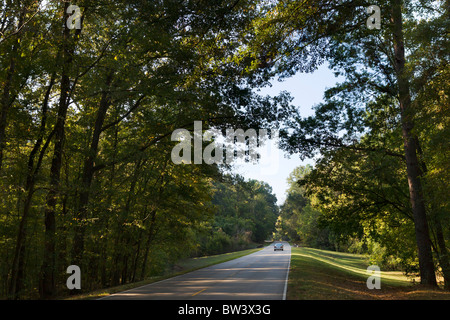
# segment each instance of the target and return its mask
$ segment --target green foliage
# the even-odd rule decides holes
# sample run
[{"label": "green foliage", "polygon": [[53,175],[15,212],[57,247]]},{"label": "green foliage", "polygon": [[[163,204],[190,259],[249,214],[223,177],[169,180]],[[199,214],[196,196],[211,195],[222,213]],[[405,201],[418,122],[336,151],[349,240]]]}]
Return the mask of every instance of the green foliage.
[{"label": "green foliage", "polygon": [[[448,24],[449,10],[448,1],[380,1],[376,4],[381,8],[381,30],[371,30],[366,27],[368,1],[283,1],[276,2],[268,15],[256,23],[259,33],[254,46],[263,52],[269,47],[273,63],[270,67],[273,73],[283,77],[291,76],[297,71],[310,72],[326,60],[335,74],[344,77],[343,81],[324,93],[324,102],[316,106],[314,115],[306,118],[296,115],[290,126],[281,133],[284,149],[304,157],[320,156],[315,169],[303,182],[309,197],[317,197],[320,212],[319,223],[327,226],[335,239],[345,247],[345,239],[352,238],[378,243],[371,248],[381,265],[401,264],[406,271],[417,269],[416,254],[421,258],[420,270],[423,282],[435,286],[435,266],[438,262],[445,278],[445,287],[450,288],[450,266],[448,259],[449,226],[448,221],[448,179],[445,179],[448,165],[448,103]],[[287,211],[285,220],[296,221],[290,229],[299,231],[304,209],[300,200],[298,204]],[[437,259],[433,261],[432,252]]]},{"label": "green foliage", "polygon": [[221,180],[214,183],[215,192],[211,203],[216,207],[217,212],[208,232],[212,235],[212,239],[206,239],[206,243],[202,246],[202,250],[209,254],[216,250],[216,252],[225,252],[244,248],[255,242],[261,243],[270,238],[272,234],[278,214],[278,208],[276,204],[276,198],[272,193],[271,187],[265,183],[253,180],[246,181],[240,176],[235,176],[227,175]]},{"label": "green foliage", "polygon": [[[248,65],[244,62],[234,63],[240,47],[244,46],[252,20],[262,12],[256,8],[257,1],[99,1],[76,1],[82,12],[82,30],[70,30],[65,26],[68,2],[4,1],[0,2],[2,26],[0,30],[0,238],[0,296],[11,298],[50,298],[58,294],[67,294],[65,271],[70,264],[79,264],[82,271],[83,291],[135,281],[160,272],[175,261],[198,252],[199,238],[211,224],[217,230],[219,226],[214,217],[219,210],[213,206],[214,184],[222,175],[216,166],[176,166],[169,159],[174,144],[170,141],[171,132],[179,128],[192,129],[193,121],[203,121],[205,129],[231,127],[273,127],[275,119],[283,122],[283,108],[289,108],[289,96],[261,97],[250,89]],[[243,216],[235,221],[238,231],[225,236],[212,234],[206,238],[210,243],[207,252],[229,250],[229,239],[240,245],[265,238],[277,213],[275,203],[266,186],[254,184],[251,214],[248,202],[239,209]],[[226,218],[227,212],[219,212],[219,216]]]},{"label": "green foliage", "polygon": [[[65,26],[67,1],[0,1],[0,213],[0,296],[10,298],[50,298],[59,293],[66,294],[65,271],[70,264],[80,264],[85,290],[136,281],[161,272],[181,258],[197,254],[213,254],[246,247],[251,242],[261,243],[275,231],[275,236],[326,248],[367,250],[375,261],[390,268],[400,265],[408,272],[417,268],[414,232],[402,135],[398,79],[410,78],[411,114],[416,122],[412,134],[416,141],[425,201],[434,252],[444,273],[449,274],[445,260],[450,234],[449,206],[448,117],[448,2],[405,1],[403,30],[407,51],[405,69],[400,78],[393,55],[394,27],[388,13],[398,1],[379,1],[384,11],[381,32],[365,28],[367,1],[258,1],[254,0],[172,1],[76,1],[82,12],[82,30],[70,30]],[[281,128],[282,147],[305,158],[322,153],[315,168],[298,168],[291,177],[287,200],[279,213],[270,185],[223,174],[216,165],[176,166],[170,161],[171,133],[178,128],[192,129],[194,121],[203,121],[203,128]],[[324,92],[325,102],[316,107],[316,115],[303,119],[290,104],[292,98],[285,92],[276,97],[261,97],[254,89],[269,83],[274,76],[287,77],[298,71],[311,72],[327,59],[335,73],[346,77],[344,82]]]},{"label": "green foliage", "polygon": [[289,188],[287,192],[287,198],[280,210],[280,216],[278,221],[279,227],[274,237],[281,239],[301,243],[308,246],[319,248],[334,248],[334,244],[332,240],[332,234],[328,228],[321,226],[319,220],[323,213],[313,206],[317,201],[314,196],[310,197],[306,194],[306,189],[299,183],[312,173],[313,168],[309,165],[295,168],[288,178]]}]

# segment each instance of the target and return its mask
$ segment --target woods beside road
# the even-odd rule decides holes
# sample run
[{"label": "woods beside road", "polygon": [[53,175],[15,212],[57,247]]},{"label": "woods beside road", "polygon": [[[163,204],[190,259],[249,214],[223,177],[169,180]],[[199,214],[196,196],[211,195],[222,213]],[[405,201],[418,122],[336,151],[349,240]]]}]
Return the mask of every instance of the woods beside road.
[{"label": "woods beside road", "polygon": [[[450,290],[450,216],[449,157],[450,147],[449,0],[378,0],[379,14],[367,13],[375,5],[364,0],[284,0],[150,1],[140,0],[14,1],[0,1],[0,299],[53,299],[74,294],[66,285],[68,266],[80,267],[83,286],[80,293],[140,281],[162,273],[182,259],[246,249],[267,239],[297,241],[314,248],[369,255],[370,262],[385,270],[399,270],[418,279],[427,288]],[[225,154],[240,155],[249,162],[250,146],[261,145],[247,137],[238,147],[234,137],[229,151],[221,141],[206,141],[194,129],[196,122],[202,122],[202,130],[264,130],[278,136],[280,149],[300,159],[314,159],[314,166],[300,166],[291,175],[285,203],[279,207],[270,184],[236,175],[232,164],[221,162]],[[342,81],[324,92],[323,102],[314,106],[314,115],[304,117],[302,106],[294,106],[289,91],[266,97],[261,90],[294,74],[313,72],[325,62]],[[173,163],[173,151],[178,142],[171,135],[181,128],[194,150],[184,150],[183,157],[199,156],[196,149],[209,151],[215,160],[212,165],[193,159],[182,164]]]}]

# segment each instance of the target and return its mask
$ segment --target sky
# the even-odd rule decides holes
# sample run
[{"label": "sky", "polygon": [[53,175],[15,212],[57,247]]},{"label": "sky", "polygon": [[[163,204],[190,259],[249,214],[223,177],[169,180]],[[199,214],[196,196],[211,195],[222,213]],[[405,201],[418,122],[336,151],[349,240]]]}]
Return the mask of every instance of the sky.
[{"label": "sky", "polygon": [[[234,173],[239,174],[248,179],[253,179],[267,182],[272,186],[273,192],[276,196],[278,201],[278,205],[283,204],[286,197],[285,193],[288,188],[287,179],[290,173],[298,166],[309,164],[314,165],[314,159],[306,159],[302,162],[297,155],[288,156],[282,151],[272,145],[266,148],[266,152],[261,154],[261,163],[257,164],[239,164],[235,166]],[[288,91],[294,99],[291,103],[298,107],[303,118],[313,114],[312,106],[323,102],[323,95],[326,89],[332,87],[339,81],[326,64],[311,74],[298,74],[282,82],[275,81],[272,87],[264,89],[260,93],[263,95],[277,95],[282,91]]]}]

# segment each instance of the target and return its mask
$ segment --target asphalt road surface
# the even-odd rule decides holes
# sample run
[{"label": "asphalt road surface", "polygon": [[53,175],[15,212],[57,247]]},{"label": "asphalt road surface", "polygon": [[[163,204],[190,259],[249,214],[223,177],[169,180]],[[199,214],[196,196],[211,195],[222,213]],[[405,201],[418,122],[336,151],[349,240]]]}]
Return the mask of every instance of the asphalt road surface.
[{"label": "asphalt road surface", "polygon": [[274,251],[271,245],[255,253],[230,261],[194,271],[186,274],[101,298],[103,300],[224,300],[285,300],[291,253],[291,249],[288,243],[283,242],[284,251]]}]

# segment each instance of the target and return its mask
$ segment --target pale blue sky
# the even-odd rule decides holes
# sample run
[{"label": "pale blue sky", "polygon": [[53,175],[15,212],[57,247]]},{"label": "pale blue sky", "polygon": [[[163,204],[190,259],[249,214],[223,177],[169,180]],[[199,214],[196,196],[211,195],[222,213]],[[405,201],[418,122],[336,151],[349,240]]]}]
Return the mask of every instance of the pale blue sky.
[{"label": "pale blue sky", "polygon": [[[271,88],[264,89],[261,94],[276,95],[281,91],[289,91],[294,99],[291,103],[298,107],[303,118],[314,113],[311,107],[323,101],[323,94],[326,89],[332,87],[339,81],[325,64],[312,74],[299,74],[282,82],[274,82]],[[287,184],[286,180],[295,167],[307,164],[314,164],[314,160],[308,159],[302,162],[296,154],[287,159],[282,151],[269,153],[275,158],[271,160],[266,158],[265,164],[240,164],[235,168],[234,172],[240,174],[244,177],[264,181],[271,185],[278,200],[278,204],[282,204],[285,199],[285,192],[287,188]],[[264,155],[261,155],[264,163]],[[267,169],[270,164],[271,168]]]}]

